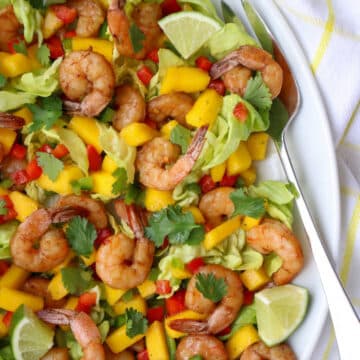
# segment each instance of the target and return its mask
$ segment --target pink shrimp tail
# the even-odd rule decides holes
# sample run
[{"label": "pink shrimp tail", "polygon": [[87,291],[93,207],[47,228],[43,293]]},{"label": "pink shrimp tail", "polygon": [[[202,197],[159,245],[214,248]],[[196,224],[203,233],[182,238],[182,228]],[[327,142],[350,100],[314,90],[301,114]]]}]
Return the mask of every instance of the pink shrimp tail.
[{"label": "pink shrimp tail", "polygon": [[41,310],[37,312],[38,317],[48,323],[58,325],[69,325],[71,320],[73,320],[77,314],[77,312],[73,310],[63,309],[44,309],[46,310]]},{"label": "pink shrimp tail", "polygon": [[5,128],[15,130],[21,129],[24,125],[25,124],[25,120],[23,118],[12,114],[0,112],[0,128]]},{"label": "pink shrimp tail", "polygon": [[199,128],[194,137],[186,153],[186,155],[188,155],[195,161],[198,159],[205,143],[206,138],[205,136],[207,132],[208,126],[203,126]]},{"label": "pink shrimp tail", "polygon": [[190,334],[209,334],[209,330],[207,322],[189,319],[178,319],[170,322],[169,325],[171,329],[178,331]]}]

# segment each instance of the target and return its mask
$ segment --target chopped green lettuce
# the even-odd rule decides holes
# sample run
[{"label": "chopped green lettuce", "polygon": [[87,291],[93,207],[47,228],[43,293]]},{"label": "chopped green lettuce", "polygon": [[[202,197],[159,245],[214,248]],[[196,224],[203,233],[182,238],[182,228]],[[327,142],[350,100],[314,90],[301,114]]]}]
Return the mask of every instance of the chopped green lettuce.
[{"label": "chopped green lettuce", "polygon": [[222,25],[224,24],[222,20],[220,19],[214,6],[211,0],[179,0],[180,5],[185,4],[190,4],[193,9],[207,16],[212,18],[216,21],[220,23]]},{"label": "chopped green lettuce", "polygon": [[175,187],[173,191],[172,196],[179,206],[184,207],[190,206],[199,203],[199,194],[193,186],[189,186],[189,184],[196,183],[200,177],[197,173],[193,172],[188,176],[179,184]]},{"label": "chopped green lettuce", "polygon": [[266,273],[269,277],[270,277],[281,268],[283,262],[281,258],[275,253],[271,253],[269,254],[264,256],[264,261],[263,266]]},{"label": "chopped green lettuce", "polygon": [[45,205],[48,200],[48,196],[46,191],[42,188],[40,187],[36,181],[31,181],[26,184],[25,189],[26,194],[32,199],[41,204]]},{"label": "chopped green lettuce", "polygon": [[10,241],[16,230],[19,224],[17,221],[12,221],[0,225],[0,259],[4,259],[9,258],[11,257],[10,250]]},{"label": "chopped green lettuce", "polygon": [[22,92],[17,92],[5,90],[1,90],[0,93],[0,111],[3,112],[7,112],[7,111],[16,109],[27,103],[35,103],[36,99],[36,95]]}]

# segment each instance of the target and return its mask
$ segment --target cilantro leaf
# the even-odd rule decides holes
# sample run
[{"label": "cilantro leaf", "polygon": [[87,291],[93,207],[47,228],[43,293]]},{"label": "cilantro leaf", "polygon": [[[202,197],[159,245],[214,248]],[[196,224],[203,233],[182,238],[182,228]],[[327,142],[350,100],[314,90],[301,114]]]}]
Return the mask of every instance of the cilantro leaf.
[{"label": "cilantro leaf", "polygon": [[142,205],[143,203],[143,198],[145,193],[144,193],[139,185],[135,183],[131,183],[133,184],[128,184],[124,199],[125,204],[129,205],[132,204]]},{"label": "cilantro leaf", "polygon": [[143,40],[145,40],[145,35],[135,23],[132,23],[129,30],[130,38],[134,52],[136,53],[143,49]]},{"label": "cilantro leaf", "polygon": [[72,181],[71,184],[73,190],[75,194],[79,195],[81,192],[82,191],[88,191],[92,190],[93,186],[93,181],[91,177],[90,176],[88,177],[84,177],[77,180]]},{"label": "cilantro leaf", "polygon": [[97,237],[97,233],[94,225],[85,218],[79,217],[81,216],[76,216],[70,221],[66,230],[66,236],[73,250],[79,255],[90,256],[93,250],[93,246],[94,242]]},{"label": "cilantro leaf", "polygon": [[36,53],[36,57],[40,64],[46,67],[47,66],[50,64],[50,51],[47,45],[43,44],[37,49]]},{"label": "cilantro leaf", "polygon": [[131,307],[126,309],[125,313],[126,323],[126,335],[131,338],[135,337],[136,335],[143,334],[146,332],[148,325],[148,320],[144,317],[142,313]]},{"label": "cilantro leaf", "polygon": [[265,214],[265,200],[261,198],[254,198],[247,195],[241,187],[231,193],[230,196],[235,208],[233,215],[246,215],[255,218],[259,218]]},{"label": "cilantro leaf", "polygon": [[108,23],[106,19],[102,24],[99,30],[98,37],[102,39],[109,40],[110,38],[108,28]]},{"label": "cilantro leaf", "polygon": [[254,78],[250,78],[247,84],[246,90],[244,95],[244,99],[251,103],[254,106],[259,109],[270,109],[272,104],[271,95],[269,89],[264,82],[259,71]]},{"label": "cilantro leaf", "polygon": [[191,140],[191,131],[180,125],[176,125],[172,130],[170,134],[170,140],[172,143],[180,146],[182,154],[186,153],[186,151],[188,147]]},{"label": "cilantro leaf", "polygon": [[104,123],[111,123],[114,116],[116,112],[112,108],[108,107],[107,107],[99,114],[98,119],[98,120]]},{"label": "cilantro leaf", "polygon": [[0,75],[0,88],[3,88],[6,84],[7,80],[5,76],[1,74]]},{"label": "cilantro leaf", "polygon": [[203,226],[195,223],[194,217],[191,212],[183,213],[180,207],[175,205],[176,206],[169,206],[166,208],[152,214],[149,220],[149,226],[145,228],[146,236],[156,243],[154,244],[158,247],[162,245],[165,237],[168,237],[170,244],[188,244],[192,245],[199,244],[203,239],[205,234]]},{"label": "cilantro leaf", "polygon": [[120,194],[126,190],[127,186],[127,173],[125,169],[123,168],[117,168],[112,174],[116,179],[112,186],[112,192],[115,196],[116,195]]},{"label": "cilantro leaf", "polygon": [[38,164],[42,169],[44,173],[45,174],[53,181],[55,181],[58,177],[61,171],[63,170],[64,166],[63,162],[61,161],[51,154],[43,152],[37,152],[36,155],[37,160]]},{"label": "cilantro leaf", "polygon": [[282,131],[286,124],[289,118],[289,116],[288,112],[286,108],[279,98],[275,98],[277,99],[274,99],[272,107],[271,107],[269,116],[270,120],[270,125],[268,129],[267,128],[267,133],[275,140],[279,143],[281,142],[281,135]]},{"label": "cilantro leaf", "polygon": [[187,191],[192,192],[198,195],[202,194],[201,193],[201,188],[199,184],[195,182],[191,183],[189,183],[184,186],[184,192]]},{"label": "cilantro leaf", "polygon": [[5,200],[1,199],[0,200],[0,215],[6,215],[8,214],[8,210],[7,205]]},{"label": "cilantro leaf", "polygon": [[13,47],[16,52],[16,53],[20,53],[26,55],[28,54],[26,46],[24,41],[20,41],[19,43],[15,43],[13,46]]},{"label": "cilantro leaf", "polygon": [[206,274],[202,273],[198,273],[196,276],[196,289],[200,291],[204,297],[214,302],[220,301],[227,293],[227,285],[224,278],[216,278],[213,273]]},{"label": "cilantro leaf", "polygon": [[94,286],[94,281],[93,281],[91,272],[83,270],[73,267],[66,267],[61,269],[62,282],[64,286],[69,292],[71,294],[75,295],[79,295],[86,291]]},{"label": "cilantro leaf", "polygon": [[44,9],[49,6],[55,4],[62,4],[66,2],[66,0],[29,0],[29,2],[33,8],[38,9]]}]

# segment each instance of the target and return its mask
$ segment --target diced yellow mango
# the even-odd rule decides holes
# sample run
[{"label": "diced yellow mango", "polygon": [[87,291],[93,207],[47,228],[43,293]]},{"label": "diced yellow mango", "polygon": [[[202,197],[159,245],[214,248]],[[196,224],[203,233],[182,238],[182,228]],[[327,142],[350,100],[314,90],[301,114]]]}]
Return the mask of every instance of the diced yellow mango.
[{"label": "diced yellow mango", "polygon": [[93,145],[100,154],[103,150],[99,140],[100,131],[97,125],[97,120],[93,118],[86,117],[80,116],[73,116],[69,123],[69,127],[78,134],[80,138],[87,144]]},{"label": "diced yellow mango", "polygon": [[184,211],[190,211],[194,217],[195,223],[200,224],[201,224],[205,223],[205,219],[202,213],[198,207],[194,206],[189,206],[191,207],[184,208]]},{"label": "diced yellow mango", "polygon": [[264,132],[257,132],[259,133],[254,133],[250,135],[247,141],[247,147],[249,152],[252,159],[253,160],[261,160],[265,159],[266,155],[267,146],[269,138],[268,134]]},{"label": "diced yellow mango", "polygon": [[165,327],[167,335],[172,338],[179,338],[186,335],[186,333],[180,332],[172,329],[169,325],[173,320],[182,319],[203,320],[207,318],[207,315],[198,313],[191,310],[186,310],[184,311],[166,318],[165,321]]},{"label": "diced yellow mango", "polygon": [[141,297],[146,298],[151,296],[155,294],[156,290],[156,286],[155,282],[148,279],[146,279],[143,283],[138,286],[137,288],[141,296]]},{"label": "diced yellow mango", "polygon": [[146,333],[146,339],[145,339],[147,351],[148,351],[149,360],[168,360],[170,359],[168,350],[167,345],[166,337],[163,324],[158,321],[154,321],[149,327]]},{"label": "diced yellow mango", "polygon": [[120,135],[125,141],[127,145],[136,147],[144,144],[152,139],[157,136],[158,136],[158,132],[154,129],[144,123],[135,122],[126,126],[121,130]]},{"label": "diced yellow mango", "polygon": [[210,175],[212,179],[214,182],[218,182],[222,180],[223,176],[225,175],[226,169],[226,162],[224,162],[210,169]]},{"label": "diced yellow mango", "polygon": [[92,265],[96,260],[96,251],[94,248],[93,250],[89,257],[84,256],[80,256],[85,265],[88,266]]},{"label": "diced yellow mango", "polygon": [[144,205],[147,210],[153,212],[158,211],[166,207],[175,203],[175,201],[172,196],[172,192],[170,191],[164,191],[151,188],[146,188]]},{"label": "diced yellow mango", "polygon": [[172,120],[168,122],[161,127],[160,132],[163,137],[169,140],[170,138],[171,133],[174,128],[179,124],[176,120]]},{"label": "diced yellow mango", "polygon": [[53,277],[48,286],[48,290],[54,300],[59,300],[66,296],[69,292],[68,291],[65,287],[62,281],[62,276],[61,272],[59,272]]},{"label": "diced yellow mango", "polygon": [[116,289],[111,287],[106,284],[105,285],[105,296],[107,301],[111,306],[115,304],[122,296],[126,291],[127,290],[120,289]]},{"label": "diced yellow mango", "polygon": [[119,167],[118,165],[110,156],[106,155],[103,160],[102,165],[102,170],[111,174]]},{"label": "diced yellow mango", "polygon": [[0,196],[3,195],[8,195],[9,193],[9,191],[8,190],[1,187],[0,188]]},{"label": "diced yellow mango", "polygon": [[160,94],[165,94],[173,92],[180,91],[188,93],[193,93],[201,91],[207,88],[210,81],[210,77],[208,73],[198,68],[190,67],[169,67],[165,75],[161,85]]},{"label": "diced yellow mango", "polygon": [[112,191],[113,184],[115,183],[116,179],[114,176],[107,172],[103,171],[99,171],[91,173],[91,177],[93,182],[93,187],[92,191],[95,193],[101,194],[101,195],[110,197],[114,195]]},{"label": "diced yellow mango", "polygon": [[92,49],[92,51],[100,54],[104,56],[106,60],[110,63],[112,62],[113,48],[113,42],[111,42],[107,40],[94,38],[89,38],[76,37],[72,38],[72,51],[87,50]]},{"label": "diced yellow mango", "polygon": [[255,183],[256,179],[256,172],[255,168],[251,167],[250,168],[240,173],[241,178],[244,180],[246,186],[249,186]]},{"label": "diced yellow mango", "polygon": [[246,231],[247,231],[256,226],[260,223],[261,219],[262,218],[255,218],[247,216],[245,216],[242,220],[241,228]]},{"label": "diced yellow mango", "polygon": [[38,48],[38,44],[33,44],[35,45],[31,45],[27,50],[28,54],[28,57],[31,63],[32,71],[39,69],[43,66],[41,64],[38,60],[36,55],[39,47]]},{"label": "diced yellow mango", "polygon": [[65,165],[63,170],[59,174],[59,175],[55,181],[52,181],[47,175],[43,174],[40,177],[37,181],[40,187],[45,190],[52,191],[59,194],[64,195],[71,194],[73,191],[71,184],[72,181],[77,180],[85,176],[80,169],[75,165]]},{"label": "diced yellow mango", "polygon": [[216,246],[220,243],[227,237],[241,227],[241,216],[236,216],[224,222],[220,225],[214,228],[205,234],[205,238],[203,242],[203,245],[206,250],[210,250],[212,248]]},{"label": "diced yellow mango", "polygon": [[139,295],[135,295],[132,299],[126,302],[124,301],[120,301],[113,306],[114,312],[118,315],[125,313],[126,309],[133,308],[138,311],[144,315],[146,315],[147,308],[146,303],[146,301]]},{"label": "diced yellow mango", "polygon": [[8,333],[8,327],[4,324],[3,319],[5,314],[0,314],[0,338],[1,338],[7,335]]},{"label": "diced yellow mango", "polygon": [[249,168],[250,168],[252,161],[251,157],[247,148],[245,142],[240,142],[238,149],[233,153],[230,156],[227,161],[227,174],[231,176],[240,174]]},{"label": "diced yellow mango", "polygon": [[24,119],[26,124],[28,124],[32,122],[33,120],[33,115],[32,113],[27,106],[25,106],[13,113],[15,115],[23,118]]},{"label": "diced yellow mango", "polygon": [[71,250],[70,250],[67,256],[64,261],[52,269],[51,272],[55,274],[60,272],[62,268],[67,267],[71,261],[75,256],[75,253]]},{"label": "diced yellow mango", "polygon": [[174,278],[184,280],[182,279],[187,279],[192,277],[192,273],[188,271],[184,268],[183,269],[176,267],[171,267],[170,270],[171,274]]},{"label": "diced yellow mango", "polygon": [[30,275],[31,273],[13,264],[10,267],[0,279],[0,288],[3,287],[14,289],[18,289],[22,287],[26,280]]},{"label": "diced yellow mango", "polygon": [[259,289],[271,281],[270,277],[267,275],[263,267],[262,267],[258,269],[250,269],[243,272],[240,275],[242,282],[247,289],[251,291],[255,291]]},{"label": "diced yellow mango", "polygon": [[38,311],[44,308],[44,300],[42,297],[33,295],[22,291],[17,290],[4,287],[0,287],[0,308],[5,310],[14,312],[20,305],[24,304],[30,308],[34,311]]},{"label": "diced yellow mango", "polygon": [[144,334],[140,334],[135,336],[131,338],[126,335],[126,327],[125,325],[113,331],[108,337],[107,337],[105,341],[109,347],[112,352],[116,354],[126,349],[140,340],[146,335]]},{"label": "diced yellow mango", "polygon": [[10,78],[18,76],[24,73],[32,71],[32,63],[30,59],[25,55],[21,53],[10,54],[4,52],[0,52],[0,73],[6,77],[10,77]]},{"label": "diced yellow mango", "polygon": [[2,128],[0,128],[0,143],[2,144],[4,151],[5,155],[7,155],[10,151],[12,147],[15,142],[17,135],[15,131],[10,129]]},{"label": "diced yellow mango", "polygon": [[186,122],[190,125],[195,127],[199,127],[213,123],[217,117],[222,105],[223,97],[217,93],[214,89],[206,89],[198,98],[193,106],[190,110],[186,115]]},{"label": "diced yellow mango", "polygon": [[64,24],[64,22],[60,19],[59,19],[51,8],[48,8],[45,15],[42,28],[43,35],[45,39],[47,39],[54,35]]},{"label": "diced yellow mango", "polygon": [[240,354],[248,347],[254,343],[258,342],[260,339],[256,330],[253,325],[245,325],[236,331],[229,339],[226,344],[226,349],[230,360],[234,360],[239,358]]},{"label": "diced yellow mango", "polygon": [[107,10],[108,9],[110,5],[110,1],[108,0],[99,0],[100,5],[102,6],[104,10]]},{"label": "diced yellow mango", "polygon": [[78,302],[79,298],[74,296],[70,296],[67,301],[64,307],[65,309],[74,310],[76,309]]},{"label": "diced yellow mango", "polygon": [[14,208],[17,213],[17,215],[16,219],[22,222],[30,215],[36,210],[40,207],[39,206],[37,202],[26,195],[17,191],[14,191],[9,194],[9,196],[14,205]]}]

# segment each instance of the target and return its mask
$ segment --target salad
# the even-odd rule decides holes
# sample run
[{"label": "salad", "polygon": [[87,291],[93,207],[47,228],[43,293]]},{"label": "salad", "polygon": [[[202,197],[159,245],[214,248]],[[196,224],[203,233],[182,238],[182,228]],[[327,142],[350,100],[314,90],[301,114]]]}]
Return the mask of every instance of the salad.
[{"label": "salad", "polygon": [[276,139],[288,115],[279,98],[283,80],[282,67],[247,32],[240,21],[224,2],[221,18],[210,0],[0,0],[0,359],[136,359],[141,360],[204,359],[297,359],[286,341],[306,315],[308,291],[291,283],[305,265],[301,245],[292,230],[294,200],[298,193],[292,185],[271,179],[257,179],[257,167],[266,157],[269,137]]}]

